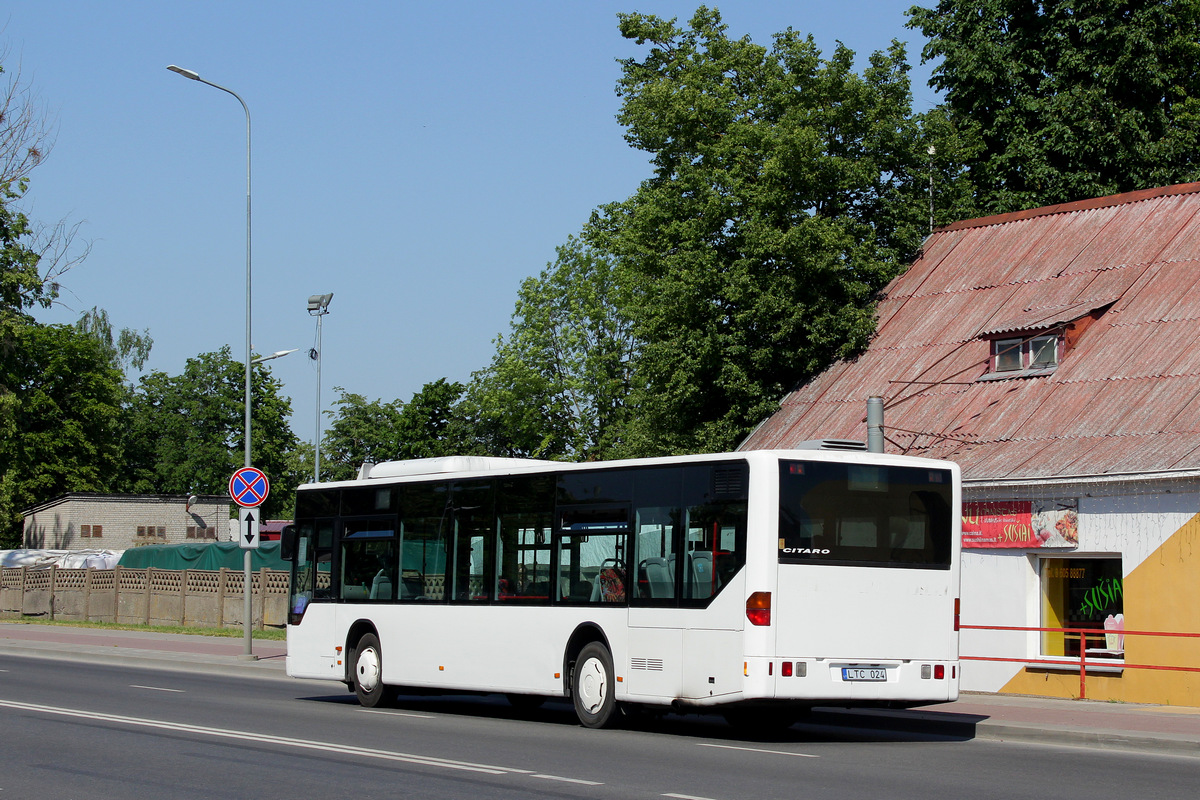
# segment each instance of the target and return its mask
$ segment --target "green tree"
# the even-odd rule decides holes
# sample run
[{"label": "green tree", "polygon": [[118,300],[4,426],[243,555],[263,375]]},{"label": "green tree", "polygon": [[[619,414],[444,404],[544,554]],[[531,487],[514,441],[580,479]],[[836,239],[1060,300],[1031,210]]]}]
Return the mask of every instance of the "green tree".
[{"label": "green tree", "polygon": [[90,311],[84,313],[75,326],[78,331],[91,336],[99,343],[113,365],[124,372],[132,368],[140,370],[148,358],[152,348],[153,340],[147,329],[140,333],[129,329],[122,329],[115,334],[107,312],[94,306]]},{"label": "green tree", "polygon": [[69,326],[28,324],[9,327],[7,343],[13,347],[0,361],[3,412],[0,416],[0,535],[0,547],[20,546],[22,510],[70,491],[109,491],[121,468],[122,402],[126,395],[120,374],[96,339]]},{"label": "green tree", "polygon": [[[627,306],[640,348],[630,401],[638,410],[626,430],[626,451],[635,454],[721,450],[733,447],[797,381],[804,381],[838,358],[857,354],[874,330],[873,294],[906,265],[928,230],[929,145],[943,154],[957,151],[956,128],[941,117],[931,126],[912,114],[906,57],[900,43],[873,54],[861,76],[853,70],[853,53],[840,45],[825,59],[811,38],[789,30],[776,35],[769,49],[746,39],[730,39],[717,11],[700,7],[685,30],[652,15],[619,15],[622,35],[650,48],[642,59],[624,59],[618,88],[628,143],[653,155],[654,173],[628,201],[603,206],[586,231],[590,243],[618,259],[621,283],[631,295]],[[942,155],[938,162],[949,186],[959,187],[958,169]]]},{"label": "green tree", "polygon": [[460,383],[441,378],[425,385],[401,408],[396,428],[396,458],[405,459],[440,457],[458,454],[460,449],[457,433],[461,425],[459,402],[466,388]]},{"label": "green tree", "polygon": [[627,300],[617,279],[615,259],[573,237],[557,249],[557,259],[537,277],[525,280],[519,290],[508,338],[498,337],[496,354],[488,368],[474,375],[463,404],[471,420],[477,450],[498,455],[583,460],[606,457],[619,452],[636,346],[626,308]]},{"label": "green tree", "polygon": [[1200,179],[1200,0],[1042,0],[941,0],[932,8],[912,7],[909,27],[920,30],[929,40],[923,50],[924,61],[938,61],[930,85],[943,92],[950,120],[961,126],[975,127],[984,147],[968,162],[980,209],[993,214]]},{"label": "green tree", "polygon": [[334,403],[335,411],[325,412],[332,418],[322,438],[321,455],[321,480],[346,480],[354,477],[363,462],[377,463],[394,458],[399,449],[397,434],[402,408],[400,401],[384,402],[380,400],[368,401],[364,395],[349,392],[341,387],[333,387],[339,397]]},{"label": "green tree", "polygon": [[[228,347],[189,359],[179,376],[155,370],[141,378],[131,402],[126,441],[128,481],[121,487],[124,491],[184,494],[226,494],[230,475],[244,463],[244,364],[234,360]],[[262,511],[268,517],[290,517],[294,501],[294,489],[303,476],[296,475],[289,453],[298,443],[288,424],[291,401],[281,394],[282,385],[262,363],[252,367],[251,441],[253,465],[263,470],[271,480],[271,493]]]},{"label": "green tree", "polygon": [[62,226],[39,231],[17,206],[27,190],[29,172],[43,160],[48,149],[51,126],[34,101],[28,86],[18,76],[8,77],[0,94],[0,548],[21,545],[21,510],[68,491],[106,491],[120,465],[120,418],[124,389],[119,372],[95,335],[67,326],[42,326],[29,313],[32,309],[49,307],[58,295],[57,278],[75,261],[62,258],[71,237],[62,238]]},{"label": "green tree", "polygon": [[461,450],[459,439],[461,428],[458,404],[465,388],[460,384],[443,378],[426,384],[405,404],[398,400],[387,402],[380,400],[368,401],[364,396],[335,387],[340,396],[335,402],[336,411],[327,413],[333,418],[322,440],[322,480],[344,480],[354,478],[363,462],[376,463],[392,460],[438,457],[458,454]]}]

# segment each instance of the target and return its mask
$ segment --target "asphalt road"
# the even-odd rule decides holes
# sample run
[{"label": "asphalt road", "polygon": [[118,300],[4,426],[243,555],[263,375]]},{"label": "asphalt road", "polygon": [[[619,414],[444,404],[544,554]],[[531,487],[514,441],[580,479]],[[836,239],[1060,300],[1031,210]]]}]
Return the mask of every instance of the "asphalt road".
[{"label": "asphalt road", "polygon": [[363,710],[336,684],[214,674],[199,664],[195,673],[0,655],[0,718],[3,722],[5,763],[0,773],[0,798],[116,799],[233,798],[437,798],[702,798],[714,800],[765,800],[769,798],[1039,798],[1085,798],[1152,795],[1157,800],[1195,797],[1200,789],[1200,759],[951,739],[947,737],[798,726],[782,736],[758,740],[742,738],[717,718],[698,717],[639,720],[632,729],[596,731],[580,728],[566,704],[521,714],[496,697],[404,698],[400,708],[377,712]]}]

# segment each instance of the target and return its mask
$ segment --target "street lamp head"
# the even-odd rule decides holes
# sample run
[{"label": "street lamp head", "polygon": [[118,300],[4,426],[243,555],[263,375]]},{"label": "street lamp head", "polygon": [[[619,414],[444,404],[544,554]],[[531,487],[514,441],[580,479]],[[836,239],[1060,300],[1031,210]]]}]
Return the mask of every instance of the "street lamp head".
[{"label": "street lamp head", "polygon": [[175,65],[169,65],[167,69],[190,79],[200,81],[200,76],[196,72],[179,67]]},{"label": "street lamp head", "polygon": [[297,351],[297,349],[285,350],[277,351],[269,355],[256,357],[257,358],[252,359],[251,364],[257,364],[285,356],[289,354]]},{"label": "street lamp head", "polygon": [[333,296],[333,293],[318,295],[313,295],[309,297],[307,306],[309,314],[319,316],[328,313],[328,306]]}]

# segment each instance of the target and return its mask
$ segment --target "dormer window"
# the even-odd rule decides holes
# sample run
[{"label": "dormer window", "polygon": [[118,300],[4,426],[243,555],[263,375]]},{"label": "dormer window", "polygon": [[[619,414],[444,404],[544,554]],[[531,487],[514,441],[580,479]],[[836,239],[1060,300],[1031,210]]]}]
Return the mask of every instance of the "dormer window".
[{"label": "dormer window", "polygon": [[1062,346],[1062,337],[1060,331],[1027,337],[994,339],[991,343],[991,368],[985,378],[995,379],[1009,377],[1044,375],[1054,371],[1058,364]]}]

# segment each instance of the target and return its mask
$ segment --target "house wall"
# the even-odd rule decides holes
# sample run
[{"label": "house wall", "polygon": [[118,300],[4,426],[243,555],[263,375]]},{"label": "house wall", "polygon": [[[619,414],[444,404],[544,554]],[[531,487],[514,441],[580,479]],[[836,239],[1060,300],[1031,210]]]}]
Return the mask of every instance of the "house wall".
[{"label": "house wall", "polygon": [[[24,548],[76,550],[98,548],[121,550],[147,544],[172,544],[209,541],[229,541],[228,519],[231,507],[230,499],[217,496],[204,496],[188,510],[185,496],[131,495],[68,495],[27,512],[24,523]],[[189,525],[213,533],[209,539],[187,538]],[[103,526],[100,538],[82,536],[82,526]],[[154,529],[154,536],[138,535],[138,526]],[[163,528],[163,536],[158,535],[158,528]]]},{"label": "house wall", "polygon": [[[1045,627],[1041,571],[1047,558],[1121,557],[1123,611],[1126,631],[1200,633],[1200,514],[1200,491],[1177,481],[1171,488],[1132,480],[1121,485],[1100,487],[1042,485],[1032,490],[965,492],[968,500],[1043,500],[1055,496],[1078,500],[1079,547],[1075,550],[964,549],[962,567],[962,620],[965,625]],[[1200,702],[1200,673],[1135,668],[1131,665],[1196,667],[1200,662],[1200,638],[1125,635],[1123,667],[1097,659],[1090,660],[1085,689],[1088,699],[1198,706]],[[961,668],[963,690],[1071,697],[1080,696],[1079,668],[1037,666],[1042,657],[1042,634],[1035,632],[963,630],[961,641],[962,655],[1024,659],[1020,662],[965,660]]]}]

